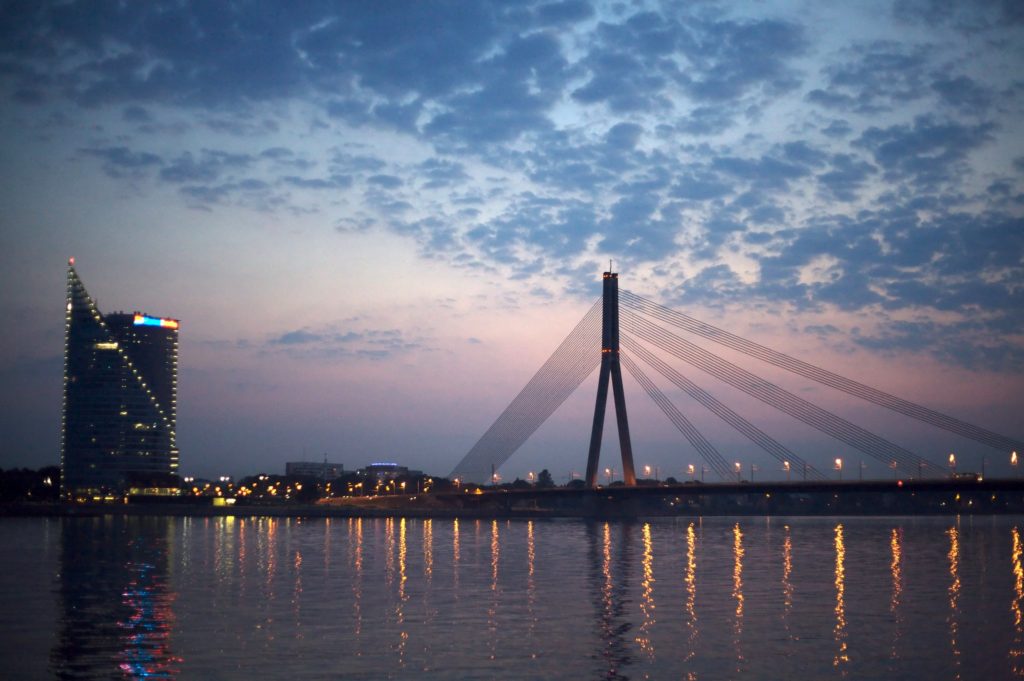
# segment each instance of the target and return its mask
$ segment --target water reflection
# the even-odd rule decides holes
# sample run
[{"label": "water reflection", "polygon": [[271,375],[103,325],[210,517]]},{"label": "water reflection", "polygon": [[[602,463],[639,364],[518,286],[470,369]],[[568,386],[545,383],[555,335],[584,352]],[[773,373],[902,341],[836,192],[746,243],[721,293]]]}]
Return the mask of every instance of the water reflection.
[{"label": "water reflection", "polygon": [[535,535],[535,524],[532,520],[527,522],[527,602],[528,624],[528,638],[531,658],[537,658],[537,652],[534,646],[536,628],[538,623],[538,618],[536,610],[535,560],[536,556]]},{"label": "water reflection", "polygon": [[892,590],[889,607],[894,624],[894,634],[890,654],[890,659],[896,659],[899,654],[899,644],[901,639],[903,627],[901,604],[903,596],[902,555],[903,533],[901,528],[892,528],[890,536],[891,562],[890,567],[892,582]]},{"label": "water reflection", "polygon": [[784,525],[783,553],[782,557],[783,569],[782,574],[783,608],[782,617],[784,629],[787,635],[787,638],[791,638],[789,617],[793,604],[793,597],[794,589],[792,581],[792,572],[793,568],[792,557],[792,540],[790,534],[790,525]]},{"label": "water reflection", "polygon": [[733,580],[733,588],[732,595],[735,600],[735,616],[733,628],[733,639],[736,663],[736,672],[740,673],[743,668],[744,657],[742,647],[743,620],[744,608],[743,579],[743,558],[744,554],[743,541],[743,535],[738,522],[733,526],[733,555],[734,559]]},{"label": "water reflection", "polygon": [[959,604],[961,585],[959,570],[960,555],[959,540],[959,530],[955,527],[951,527],[947,532],[950,542],[950,548],[947,556],[949,561],[950,585],[948,590],[950,611],[948,619],[949,626],[950,646],[952,654],[955,680],[961,678],[960,667],[959,620]]},{"label": "water reflection", "polygon": [[687,558],[685,578],[686,596],[686,604],[685,602],[688,649],[683,661],[690,662],[696,656],[698,629],[698,621],[696,609],[696,593],[697,589],[696,576],[696,535],[693,521],[687,526]]},{"label": "water reflection", "polygon": [[1011,609],[1014,629],[1012,645],[1009,653],[1012,673],[1016,676],[1024,676],[1024,666],[1021,661],[1024,656],[1024,564],[1022,564],[1022,546],[1021,535],[1018,527],[1013,527],[1011,531],[1012,545],[1012,552],[1011,556],[1014,587]]},{"label": "water reflection", "polygon": [[349,524],[350,550],[352,558],[352,569],[353,573],[352,584],[352,598],[354,633],[356,648],[356,656],[361,655],[362,613],[363,548],[363,518],[353,519],[349,518]]},{"label": "water reflection", "polygon": [[843,526],[841,523],[836,525],[834,532],[835,560],[835,571],[834,575],[835,589],[835,616],[834,637],[837,648],[833,661],[833,666],[838,667],[846,665],[849,661],[847,637],[847,629],[845,595],[845,546],[843,532]]},{"label": "water reflection", "polygon": [[169,567],[172,563],[171,520],[160,518],[105,519],[66,519],[61,522],[59,600],[61,615],[58,637],[51,655],[51,672],[58,679],[105,678],[115,675],[129,679],[176,679],[181,661],[172,649],[175,595],[169,585]]},{"label": "water reflection", "polygon": [[651,534],[651,528],[649,523],[644,523],[642,529],[643,551],[642,559],[643,579],[641,583],[641,601],[640,605],[643,616],[643,620],[639,628],[638,634],[635,639],[644,653],[653,661],[655,650],[651,638],[651,629],[655,623],[655,603],[653,595],[653,589],[655,580],[653,572],[653,544]]},{"label": "water reflection", "polygon": [[968,532],[944,519],[811,521],[795,518],[770,533],[761,522],[720,519],[595,523],[487,520],[467,526],[465,520],[369,519],[319,520],[225,519],[112,519],[60,521],[60,570],[53,569],[59,612],[55,643],[45,640],[51,678],[174,678],[245,678],[286,676],[285,661],[301,660],[301,674],[328,678],[336,660],[345,660],[340,675],[352,678],[745,678],[1000,678],[1024,676],[1024,536],[1011,518],[975,521]]},{"label": "water reflection", "polygon": [[632,626],[627,616],[628,568],[630,561],[630,551],[631,525],[627,524],[620,527],[622,541],[618,551],[619,561],[613,561],[612,531],[608,522],[599,525],[590,523],[587,527],[587,535],[589,543],[590,567],[589,583],[597,614],[597,633],[602,649],[593,657],[601,663],[600,678],[611,680],[624,680],[630,678],[623,673],[632,662],[626,638]]},{"label": "water reflection", "polygon": [[398,663],[400,667],[404,666],[406,647],[409,636],[405,620],[405,603],[408,597],[406,592],[407,572],[407,520],[403,517],[399,522],[398,567],[399,565],[398,595],[395,610],[399,641],[397,650],[398,654]]},{"label": "water reflection", "polygon": [[423,521],[423,547],[424,569],[424,575],[428,583],[432,582],[433,566],[433,527],[431,518]]},{"label": "water reflection", "polygon": [[496,659],[498,633],[497,612],[500,599],[498,578],[499,574],[500,546],[500,537],[498,521],[494,519],[491,524],[491,581],[490,585],[491,597],[487,613],[489,638],[490,660]]}]

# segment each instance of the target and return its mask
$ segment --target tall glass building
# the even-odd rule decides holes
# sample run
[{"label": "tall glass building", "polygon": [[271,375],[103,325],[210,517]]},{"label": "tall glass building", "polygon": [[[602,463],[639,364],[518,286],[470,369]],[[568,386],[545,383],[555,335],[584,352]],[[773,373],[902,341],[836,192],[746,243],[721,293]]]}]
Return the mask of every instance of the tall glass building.
[{"label": "tall glass building", "polygon": [[137,313],[102,315],[77,274],[72,257],[68,266],[65,329],[65,360],[61,447],[62,486],[67,498],[92,498],[148,490],[171,489],[171,476],[178,473],[179,454],[176,442],[178,333],[179,321]]}]

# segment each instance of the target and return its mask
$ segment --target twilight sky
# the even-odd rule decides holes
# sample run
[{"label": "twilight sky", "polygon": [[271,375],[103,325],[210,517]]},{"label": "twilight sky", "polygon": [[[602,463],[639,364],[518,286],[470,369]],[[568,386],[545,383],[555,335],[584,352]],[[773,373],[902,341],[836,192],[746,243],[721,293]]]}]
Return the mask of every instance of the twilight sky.
[{"label": "twilight sky", "polygon": [[[282,472],[285,460],[329,458],[354,468],[381,459],[447,474],[597,298],[601,272],[613,257],[623,287],[854,378],[1017,438],[1024,435],[1024,6],[1014,0],[857,2],[568,2],[196,2],[11,2],[0,4],[0,339],[0,467],[45,465],[58,459],[65,261],[69,255],[103,312],[138,310],[182,319],[179,438],[184,474]],[[745,365],[938,462],[955,450],[966,468],[1006,469],[1007,455],[896,418],[754,365]],[[559,481],[585,466],[594,376],[502,471],[508,479],[547,466]],[[637,464],[658,465],[664,478],[699,460],[627,376]],[[811,461],[863,458],[683,366],[685,373]],[[766,478],[782,475],[754,447],[681,397],[678,403],[728,459],[761,464]],[[603,453],[609,466],[619,454],[610,437]]]}]

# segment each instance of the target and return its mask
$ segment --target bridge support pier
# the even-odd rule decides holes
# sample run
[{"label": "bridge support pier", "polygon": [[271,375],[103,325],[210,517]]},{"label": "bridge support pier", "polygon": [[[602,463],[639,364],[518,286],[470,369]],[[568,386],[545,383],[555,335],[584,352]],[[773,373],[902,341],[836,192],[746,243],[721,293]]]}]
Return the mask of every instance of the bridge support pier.
[{"label": "bridge support pier", "polygon": [[619,329],[618,274],[608,271],[603,274],[602,331],[602,358],[586,473],[586,483],[590,488],[597,485],[599,459],[604,426],[609,380],[612,385],[622,463],[623,480],[627,486],[635,486],[636,481],[619,357]]}]

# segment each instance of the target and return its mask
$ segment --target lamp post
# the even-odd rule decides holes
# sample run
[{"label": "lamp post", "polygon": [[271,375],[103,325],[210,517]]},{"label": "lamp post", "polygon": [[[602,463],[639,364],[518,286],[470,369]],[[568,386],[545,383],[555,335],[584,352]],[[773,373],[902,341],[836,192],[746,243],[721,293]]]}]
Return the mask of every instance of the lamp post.
[{"label": "lamp post", "polygon": [[863,472],[866,468],[866,464],[865,464],[862,459],[859,463],[858,470],[859,476],[859,480],[863,481]]},{"label": "lamp post", "polygon": [[949,466],[950,470],[950,474],[951,478],[954,478],[956,473],[956,459],[954,453],[950,453],[948,459]]},{"label": "lamp post", "polygon": [[789,460],[783,462],[783,470],[785,471],[786,475],[787,482],[791,481],[790,480],[791,470],[791,466]]},{"label": "lamp post", "polygon": [[1013,468],[1014,476],[1016,476],[1016,471],[1018,463],[1018,456],[1016,451],[1012,451],[1010,459],[1010,464]]},{"label": "lamp post", "polygon": [[898,470],[897,461],[893,460],[889,465],[889,466],[893,471],[894,476],[894,480],[896,480],[898,476]]},{"label": "lamp post", "polygon": [[741,471],[742,467],[740,462],[736,461],[734,465],[736,476],[737,483],[741,482]]},{"label": "lamp post", "polygon": [[608,487],[610,485],[613,473],[613,470],[610,468],[605,468],[605,473]]},{"label": "lamp post", "polygon": [[649,478],[652,472],[652,467],[649,465],[645,465],[644,468],[644,472],[645,476]]},{"label": "lamp post", "polygon": [[758,471],[758,467],[754,463],[750,463],[750,481],[753,482],[754,480],[754,474],[757,469]]},{"label": "lamp post", "polygon": [[841,458],[836,458],[834,462],[834,466],[838,473],[838,478],[841,482],[842,478],[843,462]]},{"label": "lamp post", "polygon": [[694,464],[688,464],[687,468],[687,472],[691,478],[691,482],[695,480],[695,473],[696,473]]}]

